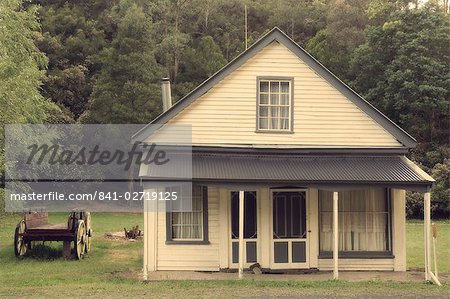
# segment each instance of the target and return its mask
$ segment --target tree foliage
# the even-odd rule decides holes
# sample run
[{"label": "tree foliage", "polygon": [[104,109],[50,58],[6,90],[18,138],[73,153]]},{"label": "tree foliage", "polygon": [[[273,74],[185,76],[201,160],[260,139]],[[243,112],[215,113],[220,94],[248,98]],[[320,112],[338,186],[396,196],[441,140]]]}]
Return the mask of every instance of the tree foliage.
[{"label": "tree foliage", "polygon": [[[435,150],[440,146],[448,144],[449,136],[450,58],[448,47],[450,40],[450,25],[449,18],[438,11],[435,6],[430,5],[420,9],[406,9],[393,11],[387,18],[385,22],[369,26],[366,30],[366,42],[355,51],[351,62],[353,79],[351,84],[368,100],[385,112],[391,119],[395,120],[410,133],[418,139],[422,146],[418,148],[419,152]],[[435,163],[427,163],[426,156],[416,155],[415,159],[431,168]]]},{"label": "tree foliage", "polygon": [[350,57],[355,49],[364,42],[364,29],[367,24],[367,17],[365,13],[368,5],[368,0],[332,0],[327,7],[326,18],[326,26],[322,29],[308,42],[307,49],[313,55],[333,72],[339,75],[343,79],[347,78],[349,69]]},{"label": "tree foliage", "polygon": [[160,91],[159,82],[161,75],[160,68],[155,59],[155,44],[153,38],[153,27],[152,20],[143,12],[143,8],[132,2],[123,2],[116,8],[123,16],[117,26],[117,35],[109,47],[105,48],[101,55],[101,70],[96,80],[87,112],[82,117],[82,122],[93,123],[146,123],[150,119],[156,116],[160,105]]},{"label": "tree foliage", "polygon": [[[36,16],[36,7],[31,7],[24,9],[20,0],[5,0],[0,2],[0,108],[0,179],[3,183],[5,162],[4,158],[5,134],[5,124],[24,123],[41,123],[45,121],[48,115],[58,113],[59,109],[40,94],[41,80],[44,74],[47,63],[47,57],[39,51],[33,42],[33,37],[39,26]],[[3,202],[4,185],[0,185],[0,213],[4,209]]]},{"label": "tree foliage", "polygon": [[[444,210],[449,200],[448,175],[445,171],[450,153],[449,138],[450,30],[447,1],[371,0],[296,0],[272,1],[250,0],[83,0],[76,1],[58,0],[32,0],[23,7],[21,0],[2,0],[0,4],[0,44],[0,100],[7,109],[2,109],[2,122],[101,123],[147,123],[161,112],[159,79],[169,77],[172,84],[174,101],[176,101],[245,50],[244,19],[244,5],[248,7],[248,44],[250,45],[276,25],[312,54],[323,64],[418,140],[418,145],[408,156],[437,178],[432,200],[444,202],[433,213]],[[415,195],[409,195],[410,210],[417,216],[417,209],[413,209]],[[38,13],[41,28],[35,19]],[[50,105],[49,99],[58,106]]]}]

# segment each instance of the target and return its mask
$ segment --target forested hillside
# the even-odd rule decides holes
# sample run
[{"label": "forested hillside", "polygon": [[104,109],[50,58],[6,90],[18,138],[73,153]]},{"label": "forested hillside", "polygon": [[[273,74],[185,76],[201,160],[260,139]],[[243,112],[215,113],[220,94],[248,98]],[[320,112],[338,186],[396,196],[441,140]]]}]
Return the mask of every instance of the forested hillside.
[{"label": "forested hillside", "polygon": [[[448,217],[450,212],[450,150],[449,145],[450,91],[450,19],[448,13],[448,0],[413,1],[397,0],[271,0],[72,0],[1,0],[0,6],[0,97],[2,108],[2,123],[42,122],[55,123],[148,123],[161,112],[160,78],[169,77],[172,83],[174,100],[180,98],[244,50],[244,5],[248,6],[248,27],[249,45],[274,26],[278,26],[340,78],[417,139],[420,145],[409,155],[438,180],[432,194],[434,202],[433,211],[435,217]],[[422,199],[410,193],[408,208],[409,216],[418,216],[422,208]]]}]

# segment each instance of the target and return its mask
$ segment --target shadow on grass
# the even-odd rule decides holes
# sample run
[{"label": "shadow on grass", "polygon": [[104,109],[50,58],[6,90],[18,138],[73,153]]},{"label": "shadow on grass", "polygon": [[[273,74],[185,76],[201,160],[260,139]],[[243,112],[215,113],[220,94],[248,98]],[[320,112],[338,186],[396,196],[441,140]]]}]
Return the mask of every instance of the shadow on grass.
[{"label": "shadow on grass", "polygon": [[35,259],[38,260],[53,260],[62,258],[62,249],[52,247],[41,244],[37,244],[33,246],[32,246],[31,250],[27,253],[26,257],[30,257]]}]

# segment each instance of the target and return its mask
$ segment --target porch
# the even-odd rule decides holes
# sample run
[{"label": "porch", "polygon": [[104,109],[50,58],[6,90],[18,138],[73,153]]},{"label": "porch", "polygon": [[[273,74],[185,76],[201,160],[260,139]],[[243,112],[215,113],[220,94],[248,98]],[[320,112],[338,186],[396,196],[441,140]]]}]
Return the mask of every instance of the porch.
[{"label": "porch", "polygon": [[[388,271],[341,271],[340,275],[340,279],[352,282],[376,280],[381,281],[406,282],[423,282],[423,272],[417,271],[396,272]],[[156,271],[148,274],[148,281],[181,280],[200,280],[204,281],[213,280],[234,280],[239,279],[235,273],[213,272],[187,271]],[[267,274],[257,275],[247,272],[244,273],[243,278],[258,281],[301,281],[324,281],[333,279],[333,275],[332,271],[316,271],[318,272],[302,273],[280,274]],[[442,283],[446,284],[450,283],[450,276],[447,274],[443,274],[439,277]]]},{"label": "porch", "polygon": [[[198,218],[191,215],[187,224],[183,224],[182,216],[171,213],[148,213],[146,223],[155,230],[146,236],[156,241],[144,250],[151,254],[144,258],[144,271],[186,270],[215,271],[226,269],[238,269],[239,277],[243,277],[245,269],[256,263],[262,268],[271,270],[304,269],[332,270],[334,280],[339,277],[340,270],[406,271],[405,226],[405,189],[424,192],[425,222],[425,280],[433,279],[430,263],[430,196],[429,189],[433,180],[404,156],[387,154],[381,155],[356,154],[311,155],[260,153],[233,154],[227,153],[196,153],[192,156],[192,186],[203,186],[203,191],[199,191],[197,207],[206,202],[202,209],[197,209]],[[145,176],[153,181],[173,181],[176,177],[160,178],[149,169]]]}]

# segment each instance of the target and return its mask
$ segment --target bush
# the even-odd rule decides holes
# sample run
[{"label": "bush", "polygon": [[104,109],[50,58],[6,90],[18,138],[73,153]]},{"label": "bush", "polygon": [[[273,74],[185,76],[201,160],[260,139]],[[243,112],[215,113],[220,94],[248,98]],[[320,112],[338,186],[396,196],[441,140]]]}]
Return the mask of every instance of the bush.
[{"label": "bush", "polygon": [[[431,191],[431,210],[432,218],[437,219],[450,219],[450,159],[444,159],[443,163],[438,163],[432,168],[431,175],[436,181]],[[423,194],[415,192],[407,192],[406,199],[406,214],[408,219],[423,219]]]},{"label": "bush", "polygon": [[406,194],[406,217],[409,219],[423,219],[423,194],[421,193],[408,191]]}]

